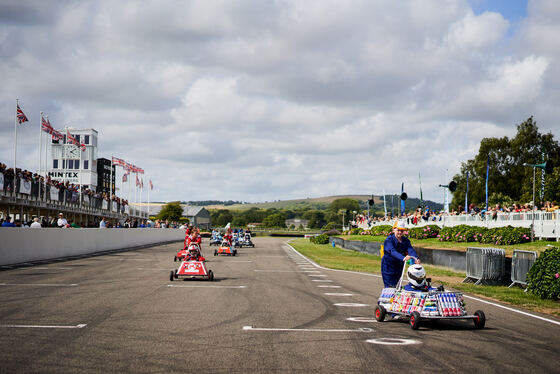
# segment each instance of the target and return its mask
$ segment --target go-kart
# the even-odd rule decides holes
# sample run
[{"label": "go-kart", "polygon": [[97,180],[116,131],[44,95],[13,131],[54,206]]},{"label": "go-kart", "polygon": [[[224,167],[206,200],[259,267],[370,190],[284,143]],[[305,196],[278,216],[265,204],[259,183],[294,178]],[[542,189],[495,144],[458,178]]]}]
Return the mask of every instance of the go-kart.
[{"label": "go-kart", "polygon": [[421,321],[452,320],[473,320],[475,329],[482,329],[485,325],[485,315],[483,311],[479,310],[475,311],[473,315],[469,315],[466,311],[462,293],[445,291],[443,285],[435,289],[430,287],[431,278],[426,278],[429,291],[425,292],[409,291],[403,289],[402,284],[403,279],[407,265],[403,266],[403,272],[396,288],[384,288],[378,300],[378,304],[375,309],[375,317],[378,322],[383,322],[388,314],[395,318],[408,319],[411,328],[414,330],[418,329]]},{"label": "go-kart", "polygon": [[223,254],[227,255],[234,256],[237,254],[237,249],[233,248],[233,247],[229,242],[224,240],[221,244],[219,248],[214,251],[214,256],[219,256],[217,255]]},{"label": "go-kart", "polygon": [[175,256],[174,257],[174,262],[177,261],[184,261],[187,256],[188,256],[189,252],[193,252],[196,251],[200,254],[200,245],[197,243],[192,243],[187,246],[189,247],[182,250],[179,250]]},{"label": "go-kart", "polygon": [[255,246],[251,239],[251,235],[250,233],[246,233],[243,239],[242,246],[251,247],[253,247],[254,249]]},{"label": "go-kart", "polygon": [[212,237],[209,243],[210,246],[215,245],[219,246],[222,242],[222,236],[218,234]]},{"label": "go-kart", "polygon": [[171,271],[169,276],[170,282],[181,277],[195,278],[200,277],[212,281],[214,277],[212,270],[207,270],[205,263],[205,258],[201,255],[200,251],[200,247],[195,243],[191,243],[188,252],[186,256],[182,261],[178,269]]}]

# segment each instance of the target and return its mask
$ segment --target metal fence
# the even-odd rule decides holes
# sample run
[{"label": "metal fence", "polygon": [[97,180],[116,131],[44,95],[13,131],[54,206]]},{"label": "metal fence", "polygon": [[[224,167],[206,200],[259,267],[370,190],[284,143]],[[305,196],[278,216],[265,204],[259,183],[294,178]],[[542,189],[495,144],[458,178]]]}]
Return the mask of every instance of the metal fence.
[{"label": "metal fence", "polygon": [[527,274],[532,266],[536,260],[537,256],[537,252],[533,251],[514,250],[512,258],[511,280],[512,282],[509,288],[516,284],[519,284],[523,286],[527,286]]},{"label": "metal fence", "polygon": [[463,283],[473,282],[476,284],[499,284],[505,275],[505,250],[492,248],[480,248],[468,247],[466,254],[466,277]]}]

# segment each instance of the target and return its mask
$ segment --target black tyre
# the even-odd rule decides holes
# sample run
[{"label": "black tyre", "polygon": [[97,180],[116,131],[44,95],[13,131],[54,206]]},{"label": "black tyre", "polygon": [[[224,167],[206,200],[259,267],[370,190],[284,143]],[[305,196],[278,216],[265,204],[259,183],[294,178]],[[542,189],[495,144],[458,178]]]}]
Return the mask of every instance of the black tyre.
[{"label": "black tyre", "polygon": [[410,320],[410,325],[412,330],[416,330],[419,328],[420,322],[420,314],[417,312],[415,311],[411,313]]},{"label": "black tyre", "polygon": [[171,282],[172,280],[173,282],[174,276],[174,272],[172,271],[171,270],[169,278]]},{"label": "black tyre", "polygon": [[475,328],[478,329],[483,329],[485,325],[485,315],[483,311],[479,310],[478,310],[474,312],[475,318],[473,319]]},{"label": "black tyre", "polygon": [[174,274],[174,278],[177,279],[178,279],[178,270],[175,270]]},{"label": "black tyre", "polygon": [[378,305],[375,309],[375,317],[378,322],[383,322],[385,319],[386,315],[386,311],[384,307],[380,305]]},{"label": "black tyre", "polygon": [[174,257],[174,262],[178,261],[177,260],[177,257],[175,255]]},{"label": "black tyre", "polygon": [[214,277],[214,275],[212,271],[213,270],[209,270],[208,275],[208,279],[211,281],[213,281]]},{"label": "black tyre", "polygon": [[218,254],[216,250],[214,252],[214,256],[217,256]]},{"label": "black tyre", "polygon": [[235,249],[233,252],[233,256],[236,256],[237,252]]}]

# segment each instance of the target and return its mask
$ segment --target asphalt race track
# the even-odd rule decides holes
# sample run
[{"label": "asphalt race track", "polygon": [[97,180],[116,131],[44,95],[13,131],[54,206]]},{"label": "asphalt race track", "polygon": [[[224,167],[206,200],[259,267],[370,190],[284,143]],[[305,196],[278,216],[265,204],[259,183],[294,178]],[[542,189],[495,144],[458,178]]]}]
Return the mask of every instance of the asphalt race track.
[{"label": "asphalt race track", "polygon": [[318,268],[287,246],[284,239],[256,237],[256,248],[242,248],[236,257],[212,257],[214,249],[203,242],[203,253],[216,279],[212,282],[201,280],[169,280],[169,272],[178,266],[172,258],[182,244],[173,244],[114,254],[2,271],[0,275],[0,373],[367,373],[426,373],[443,372],[560,373],[560,321],[547,316],[543,320],[467,298],[467,308],[470,313],[482,308],[487,318],[486,329],[474,330],[472,321],[457,321],[423,325],[415,332],[403,321],[374,322],[373,310],[382,286],[381,277]]}]

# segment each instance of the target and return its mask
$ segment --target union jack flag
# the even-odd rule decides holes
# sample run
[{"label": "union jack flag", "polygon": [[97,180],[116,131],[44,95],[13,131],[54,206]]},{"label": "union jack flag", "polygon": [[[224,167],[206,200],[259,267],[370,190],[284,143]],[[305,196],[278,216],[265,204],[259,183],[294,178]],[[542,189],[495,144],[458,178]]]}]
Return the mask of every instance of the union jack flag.
[{"label": "union jack flag", "polygon": [[[64,138],[63,134],[53,129],[52,136],[53,139],[56,140],[62,140]],[[50,123],[49,124],[50,126]]]},{"label": "union jack flag", "polygon": [[119,158],[113,157],[112,158],[112,164],[114,165],[118,165],[124,167],[128,164],[123,160]]},{"label": "union jack flag", "polygon": [[48,121],[41,115],[41,127],[42,131],[52,135],[54,130]]},{"label": "union jack flag", "polygon": [[69,133],[68,128],[67,131],[67,141],[77,146],[83,151],[87,150],[86,149],[85,145],[80,143],[80,142]]},{"label": "union jack flag", "polygon": [[143,189],[143,178],[141,178],[140,183],[140,188]]},{"label": "union jack flag", "polygon": [[136,174],[136,186],[139,187],[140,186],[140,182],[138,177]]},{"label": "union jack flag", "polygon": [[21,124],[25,122],[28,122],[28,119],[19,106],[19,104],[17,104],[17,120],[19,124]]},{"label": "union jack flag", "polygon": [[150,189],[153,190],[153,184],[151,180],[149,180]]}]

